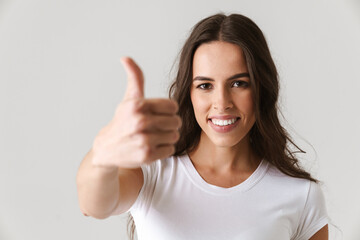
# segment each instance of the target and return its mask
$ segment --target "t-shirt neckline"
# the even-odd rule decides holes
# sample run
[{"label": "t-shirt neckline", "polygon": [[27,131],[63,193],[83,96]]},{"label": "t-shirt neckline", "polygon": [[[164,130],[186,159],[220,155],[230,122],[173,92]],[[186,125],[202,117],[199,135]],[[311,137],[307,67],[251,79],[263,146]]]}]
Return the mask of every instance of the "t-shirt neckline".
[{"label": "t-shirt neckline", "polygon": [[205,181],[197,171],[189,157],[187,153],[183,155],[178,157],[183,166],[186,173],[189,178],[193,183],[195,185],[199,188],[209,193],[220,195],[226,195],[231,194],[235,192],[243,192],[247,191],[256,185],[263,177],[267,171],[269,164],[266,160],[262,159],[260,163],[256,169],[246,180],[239,184],[229,188],[220,187],[209,183]]}]

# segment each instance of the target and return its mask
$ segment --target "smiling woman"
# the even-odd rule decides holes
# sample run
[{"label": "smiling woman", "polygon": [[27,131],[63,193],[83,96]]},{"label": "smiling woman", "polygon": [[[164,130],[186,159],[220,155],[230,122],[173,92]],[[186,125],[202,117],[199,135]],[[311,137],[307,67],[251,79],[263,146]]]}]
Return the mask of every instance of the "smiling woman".
[{"label": "smiling woman", "polygon": [[78,188],[81,210],[87,215],[102,218],[127,212],[133,215],[131,232],[132,238],[136,227],[139,239],[247,239],[251,240],[274,239],[278,240],[299,239],[328,239],[328,220],[322,191],[314,178],[300,166],[299,161],[290,149],[290,143],[302,152],[293,142],[279,121],[277,103],[279,88],[277,72],[262,32],[253,21],[243,15],[235,14],[230,15],[216,14],[200,21],[194,28],[183,48],[180,57],[178,74],[170,89],[170,99],[143,99],[143,75],[139,67],[130,58],[124,58],[123,62],[128,75],[128,86],[124,100],[119,106],[112,121],[100,131],[91,150],[84,160],[78,174]]},{"label": "smiling woman", "polygon": [[201,138],[211,138],[208,140],[203,139],[199,142],[206,142],[213,143],[218,146],[229,147],[233,147],[241,141],[249,141],[243,140],[255,123],[255,115],[252,90],[249,85],[250,81],[246,61],[241,49],[238,45],[220,41],[214,41],[209,43],[203,44],[196,50],[193,59],[193,74],[194,78],[190,93],[191,100],[194,110],[196,120],[202,130]]}]

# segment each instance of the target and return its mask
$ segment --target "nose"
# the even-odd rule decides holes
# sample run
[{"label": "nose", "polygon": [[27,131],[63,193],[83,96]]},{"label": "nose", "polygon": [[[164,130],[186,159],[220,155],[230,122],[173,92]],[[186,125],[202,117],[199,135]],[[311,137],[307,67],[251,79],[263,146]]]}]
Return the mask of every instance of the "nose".
[{"label": "nose", "polygon": [[213,101],[213,108],[219,111],[224,111],[232,108],[233,107],[233,103],[232,99],[231,94],[226,88],[218,88],[215,92],[214,90]]}]

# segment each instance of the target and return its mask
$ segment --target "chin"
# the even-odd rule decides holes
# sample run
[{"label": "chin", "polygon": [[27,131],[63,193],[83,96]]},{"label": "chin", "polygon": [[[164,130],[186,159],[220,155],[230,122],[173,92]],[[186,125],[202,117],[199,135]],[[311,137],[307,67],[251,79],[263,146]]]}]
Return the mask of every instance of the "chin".
[{"label": "chin", "polygon": [[221,147],[226,148],[233,147],[238,144],[241,140],[235,139],[224,139],[214,138],[216,139],[211,139],[212,143],[217,147]]}]

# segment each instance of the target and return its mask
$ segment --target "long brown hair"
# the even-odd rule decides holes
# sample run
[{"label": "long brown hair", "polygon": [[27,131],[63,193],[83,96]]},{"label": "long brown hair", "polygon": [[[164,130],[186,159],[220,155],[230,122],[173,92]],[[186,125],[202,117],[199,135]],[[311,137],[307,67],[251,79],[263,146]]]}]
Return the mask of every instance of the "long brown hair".
[{"label": "long brown hair", "polygon": [[[278,105],[279,89],[279,83],[277,70],[270,53],[267,43],[263,34],[259,27],[250,19],[240,14],[232,14],[228,16],[221,14],[218,14],[205,18],[195,25],[189,37],[181,50],[178,68],[177,75],[169,90],[169,97],[177,101],[179,105],[179,115],[182,119],[183,125],[179,131],[181,136],[179,140],[175,145],[176,149],[175,156],[181,155],[194,149],[198,144],[200,139],[201,129],[196,121],[190,96],[190,89],[192,82],[192,73],[193,57],[196,50],[201,44],[216,41],[223,41],[238,45],[244,53],[249,72],[254,101],[256,121],[250,132],[250,144],[255,153],[260,157],[265,159],[276,167],[285,174],[293,177],[306,179],[317,182],[311,175],[300,166],[299,161],[296,156],[297,152],[306,153],[296,145],[280,122],[278,117],[280,112]],[[290,149],[295,146],[296,152]]]}]

